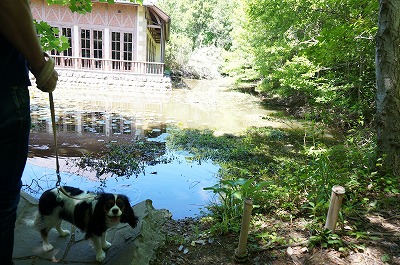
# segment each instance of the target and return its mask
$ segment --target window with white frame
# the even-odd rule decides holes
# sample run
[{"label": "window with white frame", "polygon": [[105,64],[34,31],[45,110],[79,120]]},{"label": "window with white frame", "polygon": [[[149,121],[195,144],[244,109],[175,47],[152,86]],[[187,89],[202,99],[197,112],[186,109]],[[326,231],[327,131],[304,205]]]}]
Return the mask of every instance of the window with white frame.
[{"label": "window with white frame", "polygon": [[115,32],[111,32],[111,47],[112,69],[131,70],[132,66],[133,54],[133,34],[125,32],[119,32],[113,31]]},{"label": "window with white frame", "polygon": [[[90,58],[90,51],[91,47],[90,42],[90,31],[91,30],[81,29],[81,56],[84,58]],[[83,68],[91,68],[91,61],[88,59],[82,59],[81,64]]]},{"label": "window with white frame", "polygon": [[93,54],[95,59],[95,68],[102,68],[102,60],[101,60],[103,57],[103,31],[93,30]]},{"label": "window with white frame", "polygon": [[[103,66],[102,62],[103,54],[103,32],[98,30],[81,29],[81,50],[82,62],[81,64],[83,68],[92,68],[101,69]],[[89,58],[91,59],[84,59]]]},{"label": "window with white frame", "polygon": [[133,57],[133,34],[131,33],[124,33],[124,46],[123,44],[124,50],[123,52],[124,56],[124,70],[131,70]]},{"label": "window with white frame", "polygon": [[111,35],[111,46],[112,64],[112,69],[120,69],[121,67],[121,36],[120,38],[121,33],[119,32],[112,32]]}]

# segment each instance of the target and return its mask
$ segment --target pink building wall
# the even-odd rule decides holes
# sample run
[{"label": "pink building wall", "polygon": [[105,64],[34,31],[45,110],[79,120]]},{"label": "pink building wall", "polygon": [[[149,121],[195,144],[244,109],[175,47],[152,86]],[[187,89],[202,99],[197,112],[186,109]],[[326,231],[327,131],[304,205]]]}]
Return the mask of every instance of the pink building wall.
[{"label": "pink building wall", "polygon": [[[38,21],[45,21],[54,27],[58,27],[61,33],[69,39],[71,48],[60,53],[51,50],[52,55],[56,61],[56,66],[62,68],[103,71],[121,71],[139,74],[163,74],[164,66],[165,42],[169,35],[169,17],[154,5],[145,6],[128,2],[111,4],[94,2],[92,12],[84,14],[73,12],[66,6],[58,5],[48,5],[45,0],[31,0],[30,3],[33,17]],[[158,28],[154,29],[156,23]]]},{"label": "pink building wall", "polygon": [[[121,4],[93,3],[93,9],[91,13],[83,14],[76,13],[71,12],[67,6],[55,5],[49,5],[43,0],[31,0],[31,8],[34,19],[41,21],[45,21],[51,25],[59,28],[66,27],[72,29],[72,48],[74,57],[81,57],[80,42],[80,29],[97,30],[103,31],[103,41],[104,59],[110,59],[110,35],[113,30],[122,33],[132,33],[133,39],[133,60],[145,61],[142,59],[146,57],[146,47],[142,47],[144,42],[138,42],[138,34],[144,30],[138,30],[138,8],[143,8],[133,4]],[[139,51],[145,54],[138,54]],[[140,44],[140,49],[137,48]]]},{"label": "pink building wall", "polygon": [[31,8],[34,19],[45,21],[52,25],[75,25],[99,27],[107,26],[111,28],[116,28],[134,31],[135,29],[138,5],[117,3],[113,4],[101,3],[93,3],[93,9],[91,13],[84,14],[72,13],[67,6],[53,5],[49,5],[43,0],[31,0]]}]

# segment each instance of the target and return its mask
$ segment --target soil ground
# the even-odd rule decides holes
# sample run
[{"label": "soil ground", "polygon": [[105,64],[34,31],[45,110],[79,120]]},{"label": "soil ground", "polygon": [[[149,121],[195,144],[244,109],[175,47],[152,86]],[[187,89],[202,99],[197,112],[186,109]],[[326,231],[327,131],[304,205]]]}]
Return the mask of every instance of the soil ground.
[{"label": "soil ground", "polygon": [[[330,248],[310,247],[307,242],[312,233],[305,227],[307,220],[301,218],[290,221],[284,221],[264,216],[254,216],[248,241],[248,260],[241,264],[274,264],[278,265],[289,264],[309,264],[313,265],[328,264],[372,264],[376,265],[383,264],[400,264],[400,212],[398,208],[396,211],[390,211],[372,212],[362,216],[357,220],[348,220],[346,226],[337,228],[337,232],[345,244],[346,250],[340,251]],[[236,249],[238,245],[238,234],[230,234],[214,236],[209,233],[209,228],[199,219],[169,220],[164,227],[167,232],[166,244],[158,250],[157,259],[150,264],[155,265],[167,265],[190,264],[195,265],[218,264],[225,265],[240,264],[234,260]],[[365,236],[358,238],[350,236],[354,221],[364,226],[357,229],[363,231]],[[261,235],[266,231],[275,234],[276,238],[264,239],[256,235]],[[289,245],[283,242],[294,242]],[[279,238],[285,238],[279,242]]]}]

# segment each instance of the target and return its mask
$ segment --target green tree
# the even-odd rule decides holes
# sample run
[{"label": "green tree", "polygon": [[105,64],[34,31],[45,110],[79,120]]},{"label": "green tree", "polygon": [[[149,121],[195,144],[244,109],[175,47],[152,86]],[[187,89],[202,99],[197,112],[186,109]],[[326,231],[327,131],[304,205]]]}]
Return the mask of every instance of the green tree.
[{"label": "green tree", "polygon": [[303,98],[308,103],[318,108],[330,108],[329,113],[342,110],[352,113],[357,116],[371,117],[375,89],[374,58],[374,38],[377,27],[376,21],[378,5],[375,1],[363,0],[305,0],[301,1],[293,0],[250,0],[245,2],[246,19],[243,28],[247,35],[247,39],[251,48],[246,50],[254,55],[254,65],[263,81],[262,88],[271,93],[287,97]]},{"label": "green tree", "polygon": [[[233,11],[236,7],[237,0],[232,1],[226,0],[177,0],[175,1],[161,0],[157,3],[171,18],[171,38],[167,46],[167,65],[174,70],[179,70],[184,74],[189,74],[200,71],[190,62],[195,62],[198,54],[209,57],[204,60],[214,62],[214,59],[220,57],[221,50],[229,50],[232,44],[230,32],[232,31],[232,24],[235,19],[232,15]],[[204,52],[203,47],[208,51],[212,50],[212,52]],[[196,63],[199,67],[203,62]]]}]

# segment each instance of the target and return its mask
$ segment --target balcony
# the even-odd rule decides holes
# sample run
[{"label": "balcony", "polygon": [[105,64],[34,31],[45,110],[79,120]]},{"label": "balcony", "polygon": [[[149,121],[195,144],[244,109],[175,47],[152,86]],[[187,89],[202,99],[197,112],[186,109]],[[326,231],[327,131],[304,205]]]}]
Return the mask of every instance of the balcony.
[{"label": "balcony", "polygon": [[78,57],[74,57],[59,55],[52,55],[55,61],[56,67],[60,68],[80,70],[86,70],[97,71],[110,72],[127,73],[139,75],[164,75],[164,63],[150,62],[129,61],[125,60],[117,60],[94,58]]}]

